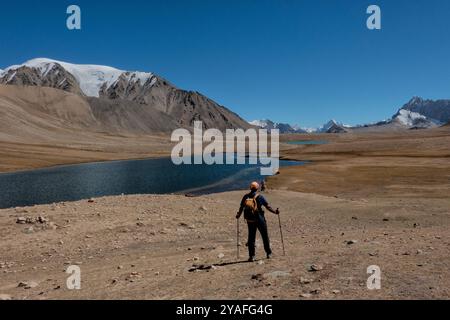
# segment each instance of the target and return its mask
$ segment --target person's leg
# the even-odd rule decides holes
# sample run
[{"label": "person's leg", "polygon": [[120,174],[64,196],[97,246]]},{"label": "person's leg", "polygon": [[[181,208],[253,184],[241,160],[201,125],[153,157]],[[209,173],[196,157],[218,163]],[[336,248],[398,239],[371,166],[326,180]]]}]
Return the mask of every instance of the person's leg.
[{"label": "person's leg", "polygon": [[263,240],[264,246],[265,251],[268,256],[272,254],[272,251],[270,246],[270,242],[267,225],[266,221],[264,217],[260,217],[259,221],[258,222],[258,229],[260,233]]},{"label": "person's leg", "polygon": [[256,238],[257,224],[255,223],[248,223],[248,241],[247,245],[248,245],[249,256],[250,258],[255,257],[255,242]]}]

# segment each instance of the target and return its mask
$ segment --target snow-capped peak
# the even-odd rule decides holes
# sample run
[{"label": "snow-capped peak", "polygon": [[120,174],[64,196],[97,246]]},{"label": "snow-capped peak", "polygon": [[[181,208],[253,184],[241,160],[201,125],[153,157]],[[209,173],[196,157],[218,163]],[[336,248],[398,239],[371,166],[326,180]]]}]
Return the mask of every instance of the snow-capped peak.
[{"label": "snow-capped peak", "polygon": [[41,76],[45,76],[53,69],[55,65],[59,65],[75,77],[82,91],[86,96],[98,97],[101,89],[106,85],[107,88],[116,83],[121,75],[124,75],[128,81],[135,83],[139,81],[140,86],[145,85],[147,81],[153,77],[153,73],[139,72],[129,72],[106,66],[96,65],[85,65],[73,64],[55,60],[44,58],[36,58],[28,61],[21,65],[16,65],[8,67],[4,72],[18,69],[25,66],[31,68],[36,69],[40,72]]},{"label": "snow-capped peak", "polygon": [[397,120],[404,125],[408,126],[412,126],[419,120],[424,120],[428,119],[424,116],[418,113],[403,109],[401,109],[396,117]]},{"label": "snow-capped peak", "polygon": [[262,128],[267,128],[271,122],[270,120],[253,120],[255,121],[250,121],[249,124],[255,126]]}]

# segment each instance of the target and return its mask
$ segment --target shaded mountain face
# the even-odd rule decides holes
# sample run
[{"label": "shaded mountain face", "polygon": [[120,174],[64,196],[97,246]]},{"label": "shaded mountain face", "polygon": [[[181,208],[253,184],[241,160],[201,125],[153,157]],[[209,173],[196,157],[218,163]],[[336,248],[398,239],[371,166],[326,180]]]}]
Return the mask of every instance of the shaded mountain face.
[{"label": "shaded mountain face", "polygon": [[419,97],[415,97],[402,107],[402,110],[405,110],[419,114],[427,118],[432,120],[436,120],[442,123],[450,123],[450,100],[425,100]]},{"label": "shaded mountain face", "polygon": [[[22,65],[12,66],[0,73],[0,84],[49,87],[58,89],[84,96],[89,97],[88,101],[96,106],[109,104],[105,100],[116,101],[109,106],[125,106],[127,101],[133,106],[132,110],[137,110],[136,105],[146,106],[155,110],[154,117],[160,116],[162,125],[168,124],[167,117],[161,117],[162,113],[170,117],[180,127],[192,128],[194,121],[202,121],[205,129],[216,128],[220,130],[241,128],[246,129],[251,127],[247,122],[231,111],[199,93],[179,89],[166,80],[151,73],[125,71],[105,66],[87,65],[77,65],[49,59],[35,59],[27,62]],[[156,125],[158,118],[150,122],[154,124],[155,128],[172,130],[172,126],[164,127]],[[127,113],[130,118],[138,119]],[[90,98],[97,98],[102,100],[98,101]],[[141,108],[140,111],[149,109]]]}]

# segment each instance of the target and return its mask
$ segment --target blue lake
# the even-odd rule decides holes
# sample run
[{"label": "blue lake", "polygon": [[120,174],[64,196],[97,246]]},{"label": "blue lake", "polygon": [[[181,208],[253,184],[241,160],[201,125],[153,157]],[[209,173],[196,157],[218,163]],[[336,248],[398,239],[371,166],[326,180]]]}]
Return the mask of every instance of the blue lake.
[{"label": "blue lake", "polygon": [[328,141],[318,140],[301,140],[299,141],[291,141],[287,142],[287,144],[296,145],[319,145],[328,144]]},{"label": "blue lake", "polygon": [[[61,166],[36,170],[0,174],[0,208],[20,207],[66,201],[73,201],[95,197],[126,194],[154,194],[187,193],[195,195],[213,193],[247,188],[249,183],[254,180],[259,181],[264,178],[260,175],[260,165],[241,165],[174,165],[170,158],[119,161],[95,163]],[[292,161],[280,161],[280,166],[304,165],[304,162]]]}]

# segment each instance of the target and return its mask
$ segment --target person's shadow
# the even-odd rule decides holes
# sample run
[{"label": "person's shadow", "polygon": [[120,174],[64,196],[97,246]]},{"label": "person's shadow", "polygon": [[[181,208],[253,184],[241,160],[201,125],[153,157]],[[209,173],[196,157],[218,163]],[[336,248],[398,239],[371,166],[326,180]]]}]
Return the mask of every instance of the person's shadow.
[{"label": "person's shadow", "polygon": [[242,260],[240,261],[224,262],[215,264],[203,265],[193,265],[193,267],[189,269],[189,272],[202,271],[212,270],[215,267],[221,267],[233,265],[242,264],[253,263],[258,261],[260,260],[256,260],[253,262],[251,262],[247,260]]}]

